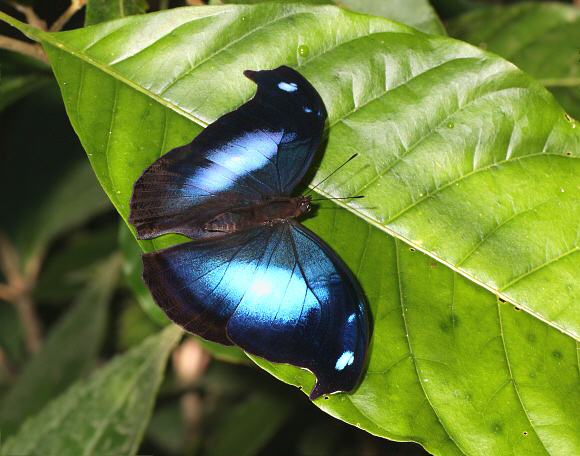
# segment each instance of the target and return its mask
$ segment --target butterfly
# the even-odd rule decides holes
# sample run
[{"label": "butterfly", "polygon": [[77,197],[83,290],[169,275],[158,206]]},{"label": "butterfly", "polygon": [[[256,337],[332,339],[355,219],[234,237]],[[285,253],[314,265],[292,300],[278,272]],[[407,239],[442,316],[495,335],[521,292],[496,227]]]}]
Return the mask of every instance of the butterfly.
[{"label": "butterfly", "polygon": [[320,238],[294,219],[310,210],[311,196],[291,197],[292,192],[308,170],[322,139],[327,114],[322,99],[312,85],[298,72],[286,66],[271,70],[243,72],[258,88],[251,100],[209,125],[189,144],[173,149],[153,163],[135,183],[130,205],[129,221],[136,229],[138,239],[150,239],[166,233],[178,233],[195,240],[142,256],[144,281],[157,304],[171,320],[189,332],[209,341],[241,347],[246,352],[272,362],[290,364],[315,373],[316,383],[309,396],[311,400],[336,392],[350,392],[357,384],[364,366],[369,340],[369,319],[363,291],[354,276],[339,256]]}]

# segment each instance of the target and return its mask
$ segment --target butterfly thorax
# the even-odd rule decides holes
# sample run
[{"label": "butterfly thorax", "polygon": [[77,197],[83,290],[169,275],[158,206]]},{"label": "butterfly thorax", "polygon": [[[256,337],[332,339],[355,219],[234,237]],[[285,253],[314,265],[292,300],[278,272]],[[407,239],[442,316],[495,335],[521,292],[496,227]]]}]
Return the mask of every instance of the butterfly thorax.
[{"label": "butterfly thorax", "polygon": [[236,209],[221,213],[205,223],[204,228],[207,231],[229,232],[242,231],[262,226],[272,226],[280,223],[284,223],[310,210],[311,196],[299,196],[294,198],[279,198]]}]

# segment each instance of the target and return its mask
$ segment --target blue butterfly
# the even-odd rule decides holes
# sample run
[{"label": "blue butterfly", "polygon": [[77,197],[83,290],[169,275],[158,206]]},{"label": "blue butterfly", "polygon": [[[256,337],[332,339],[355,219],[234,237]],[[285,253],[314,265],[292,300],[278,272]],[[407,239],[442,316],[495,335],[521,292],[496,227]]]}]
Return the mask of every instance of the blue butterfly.
[{"label": "blue butterfly", "polygon": [[273,70],[243,72],[257,84],[257,93],[250,101],[211,124],[190,143],[172,150],[152,164],[135,183],[131,201],[129,222],[136,228],[138,239],[150,239],[166,233],[179,233],[197,241],[142,255],[143,278],[155,301],[171,320],[191,333],[213,342],[237,346],[249,353],[275,363],[284,363],[307,369],[316,375],[317,382],[310,394],[311,400],[336,392],[349,392],[356,386],[363,368],[369,340],[369,321],[363,293],[356,279],[338,255],[320,238],[294,219],[310,209],[310,196],[291,197],[292,192],[309,168],[322,138],[327,115],[321,98],[312,85],[294,69],[283,66]]}]

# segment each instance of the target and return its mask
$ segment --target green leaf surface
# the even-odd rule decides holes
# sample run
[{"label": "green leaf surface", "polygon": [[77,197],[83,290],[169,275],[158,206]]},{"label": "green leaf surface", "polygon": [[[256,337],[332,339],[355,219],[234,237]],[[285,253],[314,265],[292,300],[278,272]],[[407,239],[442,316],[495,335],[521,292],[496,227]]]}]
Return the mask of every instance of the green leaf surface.
[{"label": "green leaf surface", "polygon": [[[580,400],[579,348],[577,341],[508,303],[454,271],[413,248],[393,238],[385,239],[379,229],[365,225],[364,221],[348,221],[355,216],[345,211],[337,211],[333,231],[321,230],[323,236],[347,263],[359,265],[359,278],[371,303],[374,319],[369,363],[363,382],[353,395],[333,395],[317,401],[317,405],[330,414],[369,431],[396,440],[407,440],[410,436],[433,454],[503,455],[508,454],[577,454],[580,450],[580,412],[576,406]],[[254,357],[256,362],[286,382],[304,386],[308,392],[314,384],[314,378],[310,373],[282,365],[272,365]],[[364,251],[352,251],[353,233],[359,233],[368,240]]]},{"label": "green leaf surface", "polygon": [[108,310],[112,295],[118,281],[120,269],[120,257],[115,255],[101,265],[95,272],[94,277],[78,297],[74,306],[51,331],[41,348],[25,366],[7,394],[0,402],[0,429],[4,439],[13,433],[24,420],[40,410],[49,400],[62,392],[94,365],[106,331]]},{"label": "green leaf surface", "polygon": [[574,119],[580,119],[580,64],[579,60],[580,40],[580,8],[556,2],[521,2],[510,5],[487,7],[460,16],[450,21],[448,27],[450,35],[482,47],[509,60],[536,78],[552,92],[558,101]]},{"label": "green leaf surface", "polygon": [[[497,56],[449,38],[429,36],[385,19],[355,14],[332,7],[268,4],[247,7],[186,8],[103,24],[84,31],[39,36],[53,64],[70,117],[102,184],[125,220],[133,184],[145,168],[165,152],[190,140],[208,123],[252,97],[256,87],[242,76],[242,70],[292,65],[307,77],[321,94],[329,114],[329,140],[313,182],[319,182],[357,151],[359,157],[316,191],[323,195],[342,196],[365,195],[363,200],[326,202],[306,224],[330,243],[357,275],[368,297],[374,324],[368,369],[359,388],[352,394],[320,399],[317,404],[331,414],[378,435],[397,440],[415,440],[435,454],[555,454],[579,452],[580,418],[578,404],[578,339],[580,335],[579,227],[580,219],[580,130],[538,82]],[[310,390],[314,380],[309,372],[261,361],[261,365],[280,378]],[[141,243],[148,250],[169,246],[181,239],[175,235]]]},{"label": "green leaf surface", "polygon": [[55,79],[47,65],[29,57],[10,52],[4,50],[0,50],[0,111],[2,111],[8,106],[29,94],[44,87]]},{"label": "green leaf surface", "polygon": [[249,396],[230,410],[223,416],[207,440],[207,444],[203,454],[215,456],[234,454],[238,456],[249,456],[257,454],[273,436],[289,415],[292,410],[291,404],[285,399],[269,393],[256,393]]},{"label": "green leaf surface", "polygon": [[0,451],[1,456],[41,454],[77,455],[135,455],[150,416],[169,353],[181,338],[182,331],[173,325],[158,334],[149,338],[140,345],[123,355],[117,357],[96,372],[86,381],[78,382],[22,426],[17,434],[5,442]]},{"label": "green leaf surface", "polygon": [[88,0],[86,5],[85,22],[85,27],[108,21],[125,17],[144,13],[148,8],[147,0]]}]

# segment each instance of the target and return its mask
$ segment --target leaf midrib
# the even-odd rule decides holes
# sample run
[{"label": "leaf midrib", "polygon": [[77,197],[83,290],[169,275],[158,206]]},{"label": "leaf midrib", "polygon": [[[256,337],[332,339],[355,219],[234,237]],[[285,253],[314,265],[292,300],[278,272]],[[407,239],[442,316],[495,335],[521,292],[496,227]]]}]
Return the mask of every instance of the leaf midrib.
[{"label": "leaf midrib", "polygon": [[163,98],[141,86],[112,69],[113,68],[93,59],[87,55],[77,51],[71,47],[53,38],[54,35],[40,31],[39,39],[44,44],[48,44],[61,50],[66,52],[70,55],[100,70],[117,81],[125,84],[138,92],[142,93],[151,99],[163,106],[170,109],[203,127],[207,127],[208,123],[180,108],[174,104],[169,102]]}]

